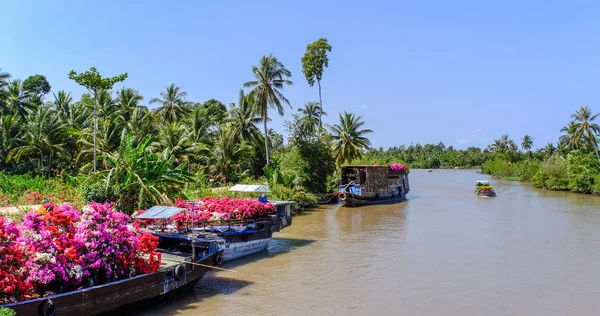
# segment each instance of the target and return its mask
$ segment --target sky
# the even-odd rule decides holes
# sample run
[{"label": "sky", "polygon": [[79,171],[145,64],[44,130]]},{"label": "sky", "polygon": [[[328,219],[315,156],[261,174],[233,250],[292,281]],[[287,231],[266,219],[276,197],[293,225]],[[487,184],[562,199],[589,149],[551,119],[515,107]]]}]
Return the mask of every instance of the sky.
[{"label": "sky", "polygon": [[322,80],[325,123],[336,124],[340,112],[346,111],[362,116],[373,133],[370,137],[373,147],[381,147],[442,142],[455,148],[484,147],[505,133],[518,140],[525,134],[531,135],[537,148],[557,140],[570,114],[587,104],[596,112],[600,111],[599,73],[600,69],[600,1],[444,1],[312,1],[140,1],[34,1],[0,1],[0,69],[22,79],[34,74],[46,75],[54,91],[67,90],[78,98],[85,90],[67,78],[68,70],[85,71],[94,65],[106,77],[128,72],[128,79],[114,88],[131,87],[140,91],[146,103],[173,82],[188,92],[189,101],[202,102],[214,98],[226,104],[236,101],[243,83],[253,79],[251,66],[258,63],[260,56],[272,53],[292,72],[294,85],[283,90],[293,107],[281,118],[273,110],[271,127],[285,135],[284,121],[308,101],[318,101],[318,89],[308,85],[301,70],[301,58],[308,43],[325,36],[333,48]]}]

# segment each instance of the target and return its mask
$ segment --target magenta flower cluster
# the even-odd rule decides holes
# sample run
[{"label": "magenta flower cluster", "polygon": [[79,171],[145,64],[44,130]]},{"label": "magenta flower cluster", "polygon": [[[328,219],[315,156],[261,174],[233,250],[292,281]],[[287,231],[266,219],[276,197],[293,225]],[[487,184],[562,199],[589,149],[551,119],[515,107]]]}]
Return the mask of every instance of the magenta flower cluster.
[{"label": "magenta flower cluster", "polygon": [[390,169],[394,172],[405,172],[406,170],[406,166],[402,164],[398,164],[394,163],[389,165]]}]

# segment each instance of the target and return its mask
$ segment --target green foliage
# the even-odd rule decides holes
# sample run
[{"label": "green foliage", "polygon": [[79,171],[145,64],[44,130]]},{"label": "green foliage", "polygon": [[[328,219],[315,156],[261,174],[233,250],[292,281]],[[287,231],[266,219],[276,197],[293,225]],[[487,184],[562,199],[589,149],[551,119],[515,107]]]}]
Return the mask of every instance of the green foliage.
[{"label": "green foliage", "polygon": [[522,161],[517,164],[517,168],[518,180],[520,181],[531,182],[533,178],[539,169],[540,165],[540,161],[539,160],[531,159],[527,159],[529,160]]},{"label": "green foliage", "polygon": [[[165,150],[162,154],[158,155],[150,150],[150,144],[156,139],[152,136],[147,136],[136,146],[131,142],[131,138],[127,137],[121,145],[118,152],[107,154],[107,159],[110,169],[101,172],[107,192],[111,192],[118,199],[117,206],[122,211],[132,211],[136,208],[141,209],[151,206],[169,202],[169,198],[182,196],[182,189],[186,182],[192,182],[192,176],[186,171],[187,163],[183,163],[175,167],[174,162],[175,158],[169,150]],[[87,178],[93,181],[95,174]]]},{"label": "green foliage", "polygon": [[490,174],[501,177],[519,177],[519,169],[518,165],[511,162],[503,155],[496,155],[493,160],[488,160],[482,164],[482,172],[486,174]]},{"label": "green foliage", "polygon": [[568,155],[566,166],[568,175],[568,184],[570,190],[585,193],[590,193],[594,191],[596,178],[599,173],[600,175],[600,162],[592,155],[583,153],[579,151],[575,151]]},{"label": "green foliage", "polygon": [[368,149],[371,144],[366,135],[373,132],[371,129],[361,129],[365,123],[361,116],[356,116],[350,113],[345,112],[339,114],[339,123],[328,127],[331,131],[333,140],[333,153],[336,159],[336,164],[340,166],[355,159],[360,159],[362,156],[362,151]]},{"label": "green foliage", "polygon": [[80,85],[88,89],[95,96],[97,91],[104,90],[109,90],[113,88],[114,84],[124,81],[128,77],[127,73],[122,74],[112,77],[102,77],[101,75],[95,67],[91,67],[90,70],[81,73],[71,70],[68,75],[69,79],[70,79],[76,82]]},{"label": "green foliage", "polygon": [[32,176],[31,174],[13,175],[9,175],[0,171],[0,206],[39,204],[44,201],[49,200],[57,202],[71,202],[79,206],[83,201],[83,193],[80,185],[83,179],[70,176],[67,174],[54,171],[55,176],[49,179],[41,176]]},{"label": "green foliage", "polygon": [[6,307],[0,307],[0,316],[16,316],[17,314],[14,310]]},{"label": "green foliage", "polygon": [[35,96],[40,97],[50,92],[51,87],[48,81],[45,76],[37,74],[29,77],[23,81],[23,89],[28,92]]},{"label": "green foliage", "polygon": [[541,163],[538,171],[532,179],[534,186],[542,188],[546,188],[554,190],[569,190],[569,182],[567,173],[566,162],[564,158],[554,154],[553,156]]},{"label": "green foliage", "polygon": [[281,186],[276,185],[270,187],[271,190],[276,199],[279,200],[292,201],[296,203],[293,207],[295,211],[301,211],[308,208],[314,208],[318,206],[318,202],[315,196],[309,193],[305,192],[303,188],[299,186],[292,188],[288,188]]},{"label": "green foliage", "polygon": [[321,38],[307,45],[306,51],[301,60],[302,62],[302,69],[307,81],[311,87],[315,84],[315,79],[318,83],[322,80],[323,70],[328,67],[328,60],[327,52],[331,52],[332,47],[328,43],[327,38]]}]

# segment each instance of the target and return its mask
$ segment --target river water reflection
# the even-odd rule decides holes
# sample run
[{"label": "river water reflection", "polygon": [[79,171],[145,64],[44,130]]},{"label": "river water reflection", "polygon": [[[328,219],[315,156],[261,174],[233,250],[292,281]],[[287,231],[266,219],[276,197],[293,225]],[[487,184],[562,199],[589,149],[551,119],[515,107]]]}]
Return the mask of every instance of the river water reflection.
[{"label": "river water reflection", "polygon": [[542,191],[517,182],[491,180],[499,196],[495,198],[479,198],[473,195],[475,180],[487,177],[468,170],[436,170],[431,173],[414,169],[410,174],[411,186],[410,200],[401,204],[349,208],[326,206],[296,217],[292,226],[277,234],[266,252],[225,264],[224,268],[234,269],[239,272],[210,272],[190,294],[144,311],[138,315],[460,315],[600,315],[600,198],[563,192]]}]

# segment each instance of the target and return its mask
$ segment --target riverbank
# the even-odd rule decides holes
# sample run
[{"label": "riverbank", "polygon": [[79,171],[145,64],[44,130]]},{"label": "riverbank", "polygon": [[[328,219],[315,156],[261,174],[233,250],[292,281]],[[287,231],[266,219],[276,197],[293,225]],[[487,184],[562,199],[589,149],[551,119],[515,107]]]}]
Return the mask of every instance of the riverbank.
[{"label": "riverbank", "polygon": [[513,162],[501,156],[489,161],[485,162],[482,167],[482,172],[496,177],[514,181],[528,182],[532,183],[535,187],[556,191],[568,191],[586,194],[591,194],[596,195],[600,194],[600,163],[594,155],[575,151],[565,156],[555,154],[543,160],[532,158],[520,161]]}]

